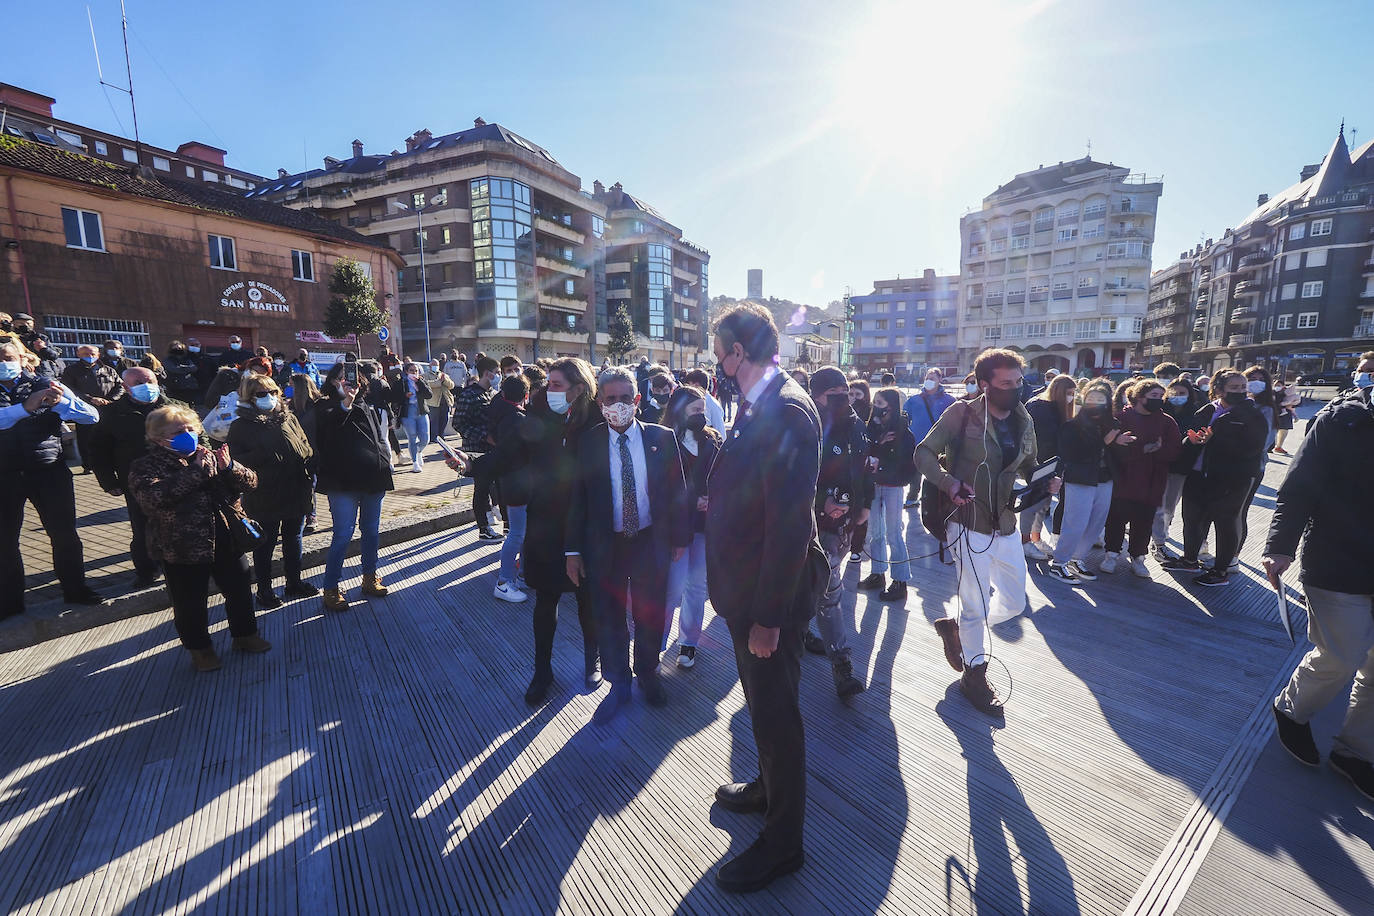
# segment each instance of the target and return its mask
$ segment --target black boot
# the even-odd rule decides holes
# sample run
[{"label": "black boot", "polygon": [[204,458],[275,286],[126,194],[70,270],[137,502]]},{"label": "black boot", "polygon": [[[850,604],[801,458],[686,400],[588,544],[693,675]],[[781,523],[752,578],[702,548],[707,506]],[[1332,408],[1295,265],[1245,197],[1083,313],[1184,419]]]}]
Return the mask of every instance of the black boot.
[{"label": "black boot", "polygon": [[826,645],[823,639],[812,632],[808,630],[804,637],[803,643],[806,651],[812,654],[819,655],[823,655],[827,654]]},{"label": "black boot", "polygon": [[1000,699],[992,685],[987,680],[988,662],[966,667],[960,680],[961,690],[973,706],[981,712],[999,718],[1004,714]]},{"label": "black boot", "polygon": [[842,699],[846,699],[864,690],[864,684],[853,675],[852,664],[847,657],[832,663],[832,671],[837,695]]},{"label": "black boot", "polygon": [[881,601],[904,605],[907,597],[907,583],[894,580],[889,587],[882,591],[880,598]]},{"label": "black boot", "polygon": [[282,606],[282,601],[270,587],[268,588],[260,588],[257,592],[257,603],[260,608],[266,610],[275,609]]},{"label": "black boot", "polygon": [[721,867],[716,876],[716,883],[721,889],[736,893],[748,893],[762,889],[778,878],[798,870],[805,864],[805,857],[802,849],[776,849],[769,846],[761,836],[749,848]]},{"label": "black boot", "polygon": [[525,702],[531,706],[537,706],[543,703],[553,682],[553,675],[551,670],[540,670],[535,672],[524,696]]},{"label": "black boot", "polygon": [[875,572],[862,579],[857,585],[857,590],[883,590],[886,584],[886,579],[884,574]]},{"label": "black boot", "polygon": [[594,690],[600,685],[603,679],[599,667],[599,655],[596,647],[584,647],[584,685],[589,690]]},{"label": "black boot", "polygon": [[740,813],[762,813],[767,811],[767,801],[765,792],[760,778],[756,778],[748,783],[733,783],[720,786],[716,791],[715,798],[720,805],[728,810]]}]

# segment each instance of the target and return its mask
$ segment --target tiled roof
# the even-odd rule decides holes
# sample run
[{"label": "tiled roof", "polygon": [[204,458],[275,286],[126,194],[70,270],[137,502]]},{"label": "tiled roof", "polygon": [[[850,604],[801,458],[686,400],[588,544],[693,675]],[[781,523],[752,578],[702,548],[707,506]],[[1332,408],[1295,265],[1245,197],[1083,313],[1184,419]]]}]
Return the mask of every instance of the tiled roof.
[{"label": "tiled roof", "polygon": [[100,187],[132,196],[172,203],[303,232],[332,237],[349,243],[375,248],[386,247],[377,241],[307,211],[299,211],[262,200],[249,200],[209,182],[191,182],[143,176],[128,167],[117,166],[72,152],[4,135],[0,140],[0,167],[6,167]]}]

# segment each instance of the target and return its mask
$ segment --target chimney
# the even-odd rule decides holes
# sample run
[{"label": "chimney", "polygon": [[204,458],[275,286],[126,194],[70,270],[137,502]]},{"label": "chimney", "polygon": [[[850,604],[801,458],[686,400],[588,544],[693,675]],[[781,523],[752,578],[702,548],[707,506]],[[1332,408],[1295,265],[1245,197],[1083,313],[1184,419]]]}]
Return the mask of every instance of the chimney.
[{"label": "chimney", "polygon": [[278,179],[282,179],[287,178],[289,174],[287,170],[283,168],[279,168],[277,171],[278,175]]},{"label": "chimney", "polygon": [[1257,200],[1257,206],[1263,206],[1269,201],[1270,197],[1267,193],[1263,193],[1258,195]]},{"label": "chimney", "polygon": [[415,141],[417,148],[431,141],[432,139],[432,132],[428,129],[423,129],[415,132]]},{"label": "chimney", "polygon": [[1300,181],[1304,181],[1312,177],[1320,170],[1320,164],[1318,164],[1304,166],[1300,172]]},{"label": "chimney", "polygon": [[323,160],[326,169],[331,169],[340,165],[340,160],[330,156],[325,156]]},{"label": "chimney", "polygon": [[487,125],[487,122],[480,116],[475,118],[473,123],[474,127],[482,127]]},{"label": "chimney", "polygon": [[604,185],[598,180],[594,180],[593,185],[593,193],[598,196],[604,193],[605,189]]},{"label": "chimney", "polygon": [[353,156],[356,158],[362,156],[364,147],[362,141],[355,139],[352,143]]},{"label": "chimney", "polygon": [[406,152],[410,152],[414,150],[416,143],[413,135],[406,138],[405,142]]},{"label": "chimney", "polygon": [[226,151],[198,141],[188,141],[177,148],[177,154],[181,156],[224,168],[224,159]]},{"label": "chimney", "polygon": [[927,280],[931,280],[935,279],[936,275],[935,269],[927,268],[923,272],[923,278]]},{"label": "chimney", "polygon": [[623,192],[623,186],[620,182],[616,182],[615,184],[611,186],[611,190],[615,192]]}]

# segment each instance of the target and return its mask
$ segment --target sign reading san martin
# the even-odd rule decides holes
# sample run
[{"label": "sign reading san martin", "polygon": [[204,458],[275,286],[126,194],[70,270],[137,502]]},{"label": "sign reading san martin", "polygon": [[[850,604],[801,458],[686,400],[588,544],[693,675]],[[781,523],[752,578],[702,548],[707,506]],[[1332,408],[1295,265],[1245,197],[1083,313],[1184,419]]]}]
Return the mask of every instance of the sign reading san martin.
[{"label": "sign reading san martin", "polygon": [[220,302],[221,307],[257,311],[288,313],[290,310],[284,295],[272,286],[253,280],[237,282],[224,290]]}]

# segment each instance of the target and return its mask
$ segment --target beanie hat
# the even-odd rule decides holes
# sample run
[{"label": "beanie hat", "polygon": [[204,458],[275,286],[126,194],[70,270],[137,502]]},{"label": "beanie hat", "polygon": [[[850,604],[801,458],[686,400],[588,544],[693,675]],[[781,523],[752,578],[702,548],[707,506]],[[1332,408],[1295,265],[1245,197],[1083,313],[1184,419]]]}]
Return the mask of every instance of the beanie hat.
[{"label": "beanie hat", "polygon": [[841,370],[832,366],[827,366],[819,369],[810,376],[810,391],[813,396],[818,396],[831,388],[847,386],[847,379]]}]

